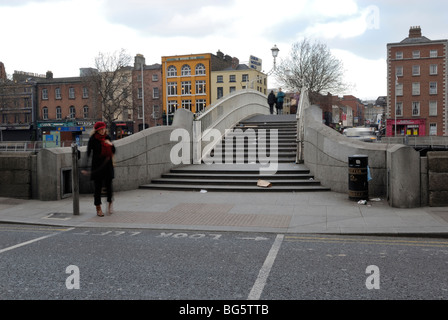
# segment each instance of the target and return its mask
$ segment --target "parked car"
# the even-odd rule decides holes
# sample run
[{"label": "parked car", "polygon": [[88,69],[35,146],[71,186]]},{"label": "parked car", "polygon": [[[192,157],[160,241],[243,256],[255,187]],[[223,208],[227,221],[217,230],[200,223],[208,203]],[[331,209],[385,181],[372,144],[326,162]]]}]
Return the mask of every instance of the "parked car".
[{"label": "parked car", "polygon": [[349,138],[356,139],[360,141],[369,142],[375,142],[377,141],[377,137],[375,133],[374,128],[361,127],[358,127],[354,128],[348,128],[343,131],[343,135]]}]

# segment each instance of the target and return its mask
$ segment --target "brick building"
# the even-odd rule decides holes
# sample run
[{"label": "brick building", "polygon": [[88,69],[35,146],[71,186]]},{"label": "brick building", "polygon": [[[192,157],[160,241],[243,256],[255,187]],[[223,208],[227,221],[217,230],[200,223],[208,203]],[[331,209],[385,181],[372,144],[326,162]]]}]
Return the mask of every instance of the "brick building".
[{"label": "brick building", "polygon": [[387,60],[388,76],[387,86],[388,90],[387,125],[386,136],[403,135],[422,136],[435,135],[439,136],[448,135],[447,120],[447,83],[448,79],[447,68],[448,40],[431,40],[421,34],[421,27],[411,27],[407,38],[398,43],[387,43]]},{"label": "brick building", "polygon": [[[146,65],[144,56],[140,54],[136,54],[134,62],[134,68],[132,73],[133,91],[133,102],[135,111],[133,116],[134,126],[134,133],[143,130],[143,115],[145,119],[145,128],[147,128],[162,125],[163,121],[162,114],[163,116],[162,85],[162,68],[161,64]],[[142,74],[143,76],[143,87],[142,84]]]},{"label": "brick building", "polygon": [[101,118],[101,113],[95,93],[92,89],[90,84],[82,77],[54,78],[52,72],[48,71],[45,79],[37,81],[37,93],[38,115],[37,126],[39,130],[39,138],[49,145],[47,147],[57,146],[70,145],[72,141],[76,141],[80,143],[85,144],[87,140],[95,122]]}]

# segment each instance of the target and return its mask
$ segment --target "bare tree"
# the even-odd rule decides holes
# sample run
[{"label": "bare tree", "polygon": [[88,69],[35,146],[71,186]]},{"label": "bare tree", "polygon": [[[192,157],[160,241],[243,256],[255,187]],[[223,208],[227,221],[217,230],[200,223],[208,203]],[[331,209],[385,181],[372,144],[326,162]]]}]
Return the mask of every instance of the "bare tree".
[{"label": "bare tree", "polygon": [[127,118],[127,114],[133,109],[132,98],[132,77],[131,56],[126,53],[122,48],[120,51],[112,53],[99,53],[95,60],[95,69],[86,69],[83,75],[97,93],[101,108],[102,117],[108,126],[116,120],[122,120]]},{"label": "bare tree", "polygon": [[303,88],[308,90],[311,100],[318,94],[325,91],[336,93],[341,93],[349,87],[343,80],[344,72],[342,62],[333,56],[328,48],[325,44],[318,42],[311,43],[307,38],[300,42],[294,43],[292,46],[290,57],[280,62],[276,72],[277,80],[286,88],[290,90],[297,91]]}]

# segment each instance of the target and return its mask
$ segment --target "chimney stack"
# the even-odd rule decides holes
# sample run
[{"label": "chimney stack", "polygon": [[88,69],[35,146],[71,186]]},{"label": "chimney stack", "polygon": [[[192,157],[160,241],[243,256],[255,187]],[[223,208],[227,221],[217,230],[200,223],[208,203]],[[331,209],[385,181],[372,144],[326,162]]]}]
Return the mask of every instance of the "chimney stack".
[{"label": "chimney stack", "polygon": [[46,79],[50,79],[49,80],[53,79],[53,75],[52,71],[47,71],[46,74]]},{"label": "chimney stack", "polygon": [[409,32],[409,38],[418,38],[422,37],[421,29],[420,26],[411,26]]}]

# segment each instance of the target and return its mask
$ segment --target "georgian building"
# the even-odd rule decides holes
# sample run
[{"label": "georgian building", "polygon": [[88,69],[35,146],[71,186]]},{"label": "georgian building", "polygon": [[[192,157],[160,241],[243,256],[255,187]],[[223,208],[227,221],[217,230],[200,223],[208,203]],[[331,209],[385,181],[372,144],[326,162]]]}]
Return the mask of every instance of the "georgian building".
[{"label": "georgian building", "polygon": [[36,124],[37,115],[36,82],[37,75],[20,71],[15,71],[12,80],[7,79],[3,66],[3,72],[5,76],[0,79],[0,141],[34,141],[37,139]]},{"label": "georgian building", "polygon": [[87,141],[94,124],[101,116],[96,96],[88,82],[82,77],[54,78],[52,72],[48,71],[45,79],[38,80],[37,85],[37,103],[38,107],[37,126],[40,139],[44,142],[44,146],[50,147],[57,146],[68,146],[74,141],[84,145]]},{"label": "georgian building", "polygon": [[448,40],[431,40],[421,34],[421,27],[411,27],[407,38],[398,43],[387,43],[388,92],[387,101],[387,121],[386,136],[402,136],[406,135],[417,136],[439,136],[448,135],[447,87],[448,83],[447,66]]},{"label": "georgian building", "polygon": [[134,114],[133,116],[134,126],[134,133],[143,130],[143,121],[145,124],[145,129],[163,124],[162,78],[162,67],[160,64],[146,65],[144,56],[140,54],[136,54],[134,62],[134,69],[132,73]]}]

